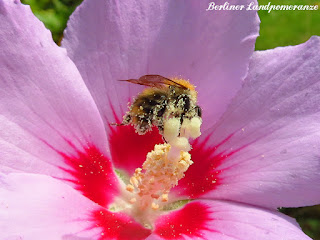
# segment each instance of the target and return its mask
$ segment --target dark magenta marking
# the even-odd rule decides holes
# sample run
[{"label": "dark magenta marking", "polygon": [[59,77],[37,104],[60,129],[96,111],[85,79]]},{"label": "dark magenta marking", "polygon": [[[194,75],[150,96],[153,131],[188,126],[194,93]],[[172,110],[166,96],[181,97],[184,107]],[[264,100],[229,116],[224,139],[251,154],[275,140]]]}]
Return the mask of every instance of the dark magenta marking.
[{"label": "dark magenta marking", "polygon": [[210,230],[208,227],[208,222],[213,220],[210,215],[209,207],[202,203],[198,202],[191,202],[184,206],[182,209],[172,212],[157,219],[155,225],[155,233],[165,239],[172,239],[179,240],[186,239],[181,235],[183,234],[191,238],[196,237],[201,238],[201,231],[206,230]]},{"label": "dark magenta marking", "polygon": [[162,144],[163,142],[162,137],[155,126],[150,132],[148,132],[144,135],[140,135],[136,133],[133,126],[129,125],[127,126],[111,126],[109,135],[108,139],[113,163],[116,168],[126,170],[130,176],[133,174],[135,169],[142,166],[143,163],[146,159],[147,153],[154,149],[155,144]]},{"label": "dark magenta marking", "polygon": [[64,168],[60,167],[61,169],[70,174],[72,178],[64,179],[62,180],[68,181],[74,183],[74,188],[80,191],[82,194],[98,204],[102,206],[106,206],[113,201],[114,196],[118,194],[119,189],[118,180],[112,168],[112,165],[110,159],[102,154],[94,145],[90,145],[84,148],[84,151],[77,151],[77,156],[70,156],[66,154],[59,152],[58,153],[64,158],[65,162],[70,168]]},{"label": "dark magenta marking", "polygon": [[222,163],[225,160],[232,155],[241,149],[238,149],[229,153],[223,152],[219,154],[215,154],[216,149],[229,140],[233,136],[231,135],[219,144],[215,146],[207,146],[209,140],[211,136],[209,136],[201,141],[201,137],[192,143],[191,158],[194,164],[190,166],[186,173],[184,178],[179,181],[178,186],[173,189],[180,195],[188,196],[190,198],[194,199],[214,189],[221,184],[222,178],[218,175],[220,175],[222,171],[217,169]]},{"label": "dark magenta marking", "polygon": [[102,208],[101,210],[93,212],[92,218],[95,223],[94,227],[101,228],[101,232],[100,236],[97,240],[107,240],[111,239],[124,240],[142,240],[146,238],[151,234],[151,230],[145,228],[141,225],[136,222],[131,218],[127,215],[123,213],[113,213],[108,211]]}]

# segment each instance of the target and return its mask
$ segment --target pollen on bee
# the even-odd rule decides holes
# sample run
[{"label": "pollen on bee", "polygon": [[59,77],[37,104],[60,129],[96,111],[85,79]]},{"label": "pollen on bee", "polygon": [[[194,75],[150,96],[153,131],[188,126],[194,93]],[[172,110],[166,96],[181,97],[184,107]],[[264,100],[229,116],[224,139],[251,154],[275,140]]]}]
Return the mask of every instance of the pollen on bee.
[{"label": "pollen on bee", "polygon": [[176,118],[171,118],[166,121],[165,120],[164,127],[164,138],[168,141],[175,139],[179,134],[180,130],[180,119]]},{"label": "pollen on bee", "polygon": [[192,138],[194,139],[198,138],[201,134],[200,128],[202,123],[202,119],[199,117],[194,117],[191,119],[185,119],[181,127],[180,131],[180,135],[188,138]]}]

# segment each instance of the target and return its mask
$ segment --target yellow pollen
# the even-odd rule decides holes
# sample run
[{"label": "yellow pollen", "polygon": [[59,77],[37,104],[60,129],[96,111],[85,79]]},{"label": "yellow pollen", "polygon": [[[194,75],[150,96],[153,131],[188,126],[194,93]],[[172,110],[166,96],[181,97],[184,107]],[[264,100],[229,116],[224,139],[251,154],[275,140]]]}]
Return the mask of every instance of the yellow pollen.
[{"label": "yellow pollen", "polygon": [[139,183],[137,178],[139,178],[139,176],[136,177],[135,174],[134,176],[130,178],[130,183],[136,187],[138,187]]},{"label": "yellow pollen", "polygon": [[134,186],[130,184],[129,183],[126,187],[126,190],[130,192],[133,192],[134,190]]},{"label": "yellow pollen", "polygon": [[168,202],[168,194],[162,194],[161,197],[161,201],[164,202]]},{"label": "yellow pollen", "polygon": [[153,202],[151,206],[152,209],[154,210],[158,210],[159,209],[159,205]]}]

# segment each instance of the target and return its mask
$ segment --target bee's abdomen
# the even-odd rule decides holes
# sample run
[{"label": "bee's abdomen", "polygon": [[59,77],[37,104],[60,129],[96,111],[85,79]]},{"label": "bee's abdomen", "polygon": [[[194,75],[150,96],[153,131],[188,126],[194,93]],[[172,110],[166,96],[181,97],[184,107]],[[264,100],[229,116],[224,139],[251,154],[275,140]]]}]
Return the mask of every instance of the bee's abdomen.
[{"label": "bee's abdomen", "polygon": [[132,122],[135,126],[138,133],[143,134],[151,128],[153,124],[157,125],[161,122],[158,120],[162,117],[166,110],[167,100],[167,95],[162,92],[154,93],[143,96],[138,96],[134,102],[131,107],[130,114],[133,118]]}]

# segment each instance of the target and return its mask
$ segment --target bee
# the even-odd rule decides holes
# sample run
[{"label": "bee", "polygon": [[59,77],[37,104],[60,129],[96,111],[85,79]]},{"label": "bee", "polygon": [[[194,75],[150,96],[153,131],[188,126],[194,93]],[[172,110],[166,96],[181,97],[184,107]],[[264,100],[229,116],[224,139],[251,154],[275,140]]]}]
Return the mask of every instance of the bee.
[{"label": "bee", "polygon": [[185,118],[186,119],[190,119],[194,117],[200,117],[201,119],[202,112],[201,108],[197,105],[197,93],[194,85],[183,79],[169,79],[159,75],[144,75],[138,79],[120,80],[121,81],[147,86],[143,91],[136,96],[129,108],[129,110],[124,117],[122,123],[117,125],[127,125],[132,124],[138,134],[142,135],[151,130],[155,125],[163,136],[164,124],[165,120],[173,117],[180,119],[181,126]]}]

